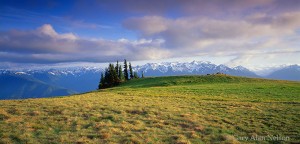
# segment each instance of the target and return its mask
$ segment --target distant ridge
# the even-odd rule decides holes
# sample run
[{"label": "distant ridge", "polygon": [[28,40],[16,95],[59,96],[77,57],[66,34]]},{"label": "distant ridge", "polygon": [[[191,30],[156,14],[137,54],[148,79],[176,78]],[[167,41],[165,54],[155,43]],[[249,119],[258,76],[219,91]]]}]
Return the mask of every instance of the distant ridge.
[{"label": "distant ridge", "polygon": [[232,68],[222,64],[221,65],[217,65],[207,61],[194,61],[190,62],[173,62],[153,63],[148,63],[144,65],[134,67],[134,70],[138,72],[139,73],[143,72],[147,76],[163,76],[184,75],[203,75],[215,73],[219,72],[231,75],[239,76],[254,77],[260,77],[253,72],[242,66],[239,66]]},{"label": "distant ridge", "polygon": [[289,65],[291,66],[287,66],[275,71],[271,73],[267,76],[266,76],[267,78],[276,79],[289,80],[300,81],[300,66],[298,65]]},{"label": "distant ridge", "polygon": [[48,84],[53,85],[64,88],[81,93],[86,92],[97,89],[97,86],[100,78],[100,74],[103,70],[101,68],[87,67],[78,67],[74,68],[52,69],[47,69],[33,70],[29,69],[12,71],[10,70],[0,70],[0,77],[6,75],[15,75],[20,76],[37,79],[38,80]]},{"label": "distant ridge", "polygon": [[52,96],[61,96],[73,94],[76,92],[67,89],[47,84],[36,79],[25,76],[19,75],[2,75],[0,78],[0,89],[1,87],[0,95],[0,99],[15,99],[36,98],[40,98]]},{"label": "distant ridge", "polygon": [[[49,89],[49,93],[38,95],[44,97],[58,95],[68,95],[75,92],[80,93],[96,90],[100,79],[100,75],[103,69],[98,67],[73,67],[71,68],[47,69],[40,69],[36,70],[32,69],[18,70],[0,70],[0,74],[2,94],[3,94],[0,99],[8,98],[9,95],[14,98],[27,98],[35,96],[31,94],[41,89]],[[260,76],[242,66],[238,66],[232,68],[225,65],[217,65],[207,61],[193,61],[191,62],[173,62],[149,63],[133,67],[133,70],[138,72],[139,76],[143,72],[146,77],[157,76],[203,75],[211,74],[219,72],[229,75],[250,77],[288,80],[300,81],[300,66],[296,65],[286,66],[279,69],[266,76]],[[7,80],[7,77],[14,77],[12,81],[16,84],[12,84]],[[57,89],[62,90],[58,93],[51,93]],[[33,91],[29,90],[25,91],[24,87],[34,89]],[[13,89],[8,92],[6,89]],[[17,94],[17,90],[21,92]]]}]

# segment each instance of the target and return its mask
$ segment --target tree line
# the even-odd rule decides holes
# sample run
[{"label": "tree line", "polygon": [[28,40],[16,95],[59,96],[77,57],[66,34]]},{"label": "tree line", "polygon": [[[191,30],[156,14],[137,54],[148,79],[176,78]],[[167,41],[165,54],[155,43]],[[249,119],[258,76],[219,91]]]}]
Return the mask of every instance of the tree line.
[{"label": "tree line", "polygon": [[[98,89],[103,89],[108,88],[119,85],[122,82],[127,81],[132,79],[136,79],[140,78],[137,72],[133,72],[132,67],[130,61],[128,66],[126,59],[124,59],[124,65],[122,70],[122,65],[117,61],[116,67],[114,64],[109,63],[108,67],[106,68],[105,69],[104,74],[102,71],[101,75],[100,80],[98,87]],[[142,74],[142,79],[144,76],[142,72]]]}]

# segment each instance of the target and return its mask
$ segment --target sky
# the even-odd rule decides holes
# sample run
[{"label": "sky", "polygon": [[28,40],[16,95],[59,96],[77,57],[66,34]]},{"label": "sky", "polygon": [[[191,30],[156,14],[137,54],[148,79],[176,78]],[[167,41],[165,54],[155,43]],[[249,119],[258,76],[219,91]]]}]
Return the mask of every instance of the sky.
[{"label": "sky", "polygon": [[0,67],[12,67],[36,65],[56,65],[72,63],[105,63],[126,59],[137,64],[149,62],[172,61],[190,61],[194,60],[209,61],[218,64],[224,64],[232,67],[241,65],[252,70],[258,70],[281,65],[300,64],[300,0],[150,0],[53,0],[49,1],[45,0],[1,0],[0,11]]}]

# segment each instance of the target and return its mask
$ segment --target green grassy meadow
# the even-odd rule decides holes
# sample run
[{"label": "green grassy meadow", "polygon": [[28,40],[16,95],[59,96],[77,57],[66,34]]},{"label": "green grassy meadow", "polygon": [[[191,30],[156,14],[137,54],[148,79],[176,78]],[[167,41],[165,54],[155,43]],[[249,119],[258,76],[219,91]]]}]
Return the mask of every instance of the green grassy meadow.
[{"label": "green grassy meadow", "polygon": [[[208,76],[188,76],[152,77],[134,80],[124,83],[117,87],[72,96],[36,99],[16,100],[0,100],[0,143],[120,143],[176,143],[180,144],[191,143],[285,143],[300,142],[300,82],[272,80],[238,77],[222,75],[210,75]],[[273,136],[287,139],[275,140]],[[250,140],[244,138],[259,138]]]}]

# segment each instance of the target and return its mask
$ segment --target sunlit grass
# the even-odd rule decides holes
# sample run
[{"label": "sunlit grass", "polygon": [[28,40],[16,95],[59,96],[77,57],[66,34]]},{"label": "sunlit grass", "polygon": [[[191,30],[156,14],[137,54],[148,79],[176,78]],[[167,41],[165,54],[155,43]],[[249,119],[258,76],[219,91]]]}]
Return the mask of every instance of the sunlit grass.
[{"label": "sunlit grass", "polygon": [[[226,76],[193,76],[149,78],[138,80],[134,80],[117,87],[89,93],[67,97],[22,100],[0,101],[0,143],[91,143],[214,143],[218,142],[225,143],[239,143],[236,137],[259,135],[259,136],[276,135],[287,136],[291,138],[289,142],[299,142],[300,126],[299,122],[300,100],[300,84],[296,82],[265,80]],[[239,141],[243,143],[255,143],[255,141]],[[259,141],[259,143],[268,143],[273,141]],[[285,141],[276,141],[280,143]]]}]

